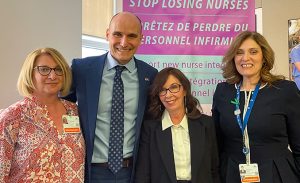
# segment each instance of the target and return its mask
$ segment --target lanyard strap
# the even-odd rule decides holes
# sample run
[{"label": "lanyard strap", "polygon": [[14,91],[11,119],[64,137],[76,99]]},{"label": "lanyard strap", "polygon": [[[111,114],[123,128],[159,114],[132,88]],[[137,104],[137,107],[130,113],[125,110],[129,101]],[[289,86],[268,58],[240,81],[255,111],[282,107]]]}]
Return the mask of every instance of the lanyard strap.
[{"label": "lanyard strap", "polygon": [[[260,81],[256,86],[253,94],[251,97],[250,102],[246,104],[246,98],[245,100],[245,107],[247,107],[247,109],[244,108],[243,123],[240,116],[240,109],[239,105],[240,97],[240,89],[241,83],[237,86],[236,101],[237,101],[235,104],[235,109],[234,113],[236,116],[237,122],[241,130],[243,138],[243,148],[242,150],[246,157],[246,163],[249,164],[250,164],[250,149],[248,132],[247,128],[247,124],[255,101],[259,90],[260,85]],[[246,97],[246,93],[245,96]]]},{"label": "lanyard strap", "polygon": [[235,105],[235,113],[237,121],[238,124],[241,130],[242,134],[243,135],[249,119],[250,115],[251,112],[255,101],[259,90],[260,85],[260,81],[256,86],[253,95],[251,97],[250,102],[247,108],[245,116],[243,119],[243,123],[240,116],[240,109],[239,105],[240,97],[240,90],[241,82],[238,86],[237,84],[236,96],[236,100],[238,101]]}]

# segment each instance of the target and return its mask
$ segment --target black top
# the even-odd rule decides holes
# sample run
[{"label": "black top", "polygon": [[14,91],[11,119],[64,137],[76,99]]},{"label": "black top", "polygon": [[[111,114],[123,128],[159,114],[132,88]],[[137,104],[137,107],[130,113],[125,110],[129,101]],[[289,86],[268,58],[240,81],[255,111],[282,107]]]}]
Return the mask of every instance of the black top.
[{"label": "black top", "polygon": [[[145,120],[143,124],[136,168],[136,172],[135,183],[176,183],[176,174],[173,150],[172,135],[171,128],[169,128],[162,130],[162,120]],[[218,168],[218,154],[216,137],[214,124],[211,117],[203,114],[198,119],[192,119],[188,118],[188,124],[190,140],[191,165],[192,183],[220,183]]]},{"label": "black top", "polygon": [[[260,89],[258,94],[248,121],[248,130],[251,154],[251,163],[257,163],[258,165],[261,183],[300,183],[300,93],[294,82],[282,80],[273,84],[273,86],[266,86]],[[215,123],[219,146],[221,166],[220,171],[222,181],[228,183],[241,183],[237,164],[245,163],[245,156],[242,152],[243,143],[242,142],[242,133],[239,127],[234,112],[236,106],[230,102],[236,97],[236,85],[225,83],[218,84],[214,95],[212,112]],[[244,92],[241,90],[240,99],[240,109],[242,114],[245,102]],[[288,144],[292,151],[288,150]]]}]

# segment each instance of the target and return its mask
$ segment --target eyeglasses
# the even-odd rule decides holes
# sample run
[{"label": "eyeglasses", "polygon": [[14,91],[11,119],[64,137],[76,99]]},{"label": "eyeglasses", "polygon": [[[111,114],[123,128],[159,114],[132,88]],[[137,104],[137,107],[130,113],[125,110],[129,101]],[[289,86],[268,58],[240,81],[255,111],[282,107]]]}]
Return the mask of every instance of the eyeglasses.
[{"label": "eyeglasses", "polygon": [[159,93],[160,96],[165,96],[167,93],[168,90],[170,93],[176,93],[180,91],[181,85],[176,83],[174,83],[168,88],[163,88]]},{"label": "eyeglasses", "polygon": [[48,76],[51,72],[53,69],[55,73],[55,74],[59,76],[62,76],[63,75],[63,71],[60,67],[52,68],[51,68],[47,66],[38,66],[34,67],[34,69],[38,69],[37,70],[40,74],[44,76]]}]

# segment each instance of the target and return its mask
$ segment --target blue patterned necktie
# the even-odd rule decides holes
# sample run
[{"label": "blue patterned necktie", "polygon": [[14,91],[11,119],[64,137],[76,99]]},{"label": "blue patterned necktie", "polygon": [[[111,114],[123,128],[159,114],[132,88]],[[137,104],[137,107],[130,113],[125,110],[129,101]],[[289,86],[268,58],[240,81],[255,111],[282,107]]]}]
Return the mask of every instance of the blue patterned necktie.
[{"label": "blue patterned necktie", "polygon": [[124,66],[117,66],[115,67],[116,71],[114,78],[113,88],[112,103],[111,111],[110,132],[109,144],[108,161],[108,165],[110,170],[115,174],[122,168],[123,156],[123,152],[124,130],[124,92],[123,83],[121,77],[122,71],[124,70]]}]

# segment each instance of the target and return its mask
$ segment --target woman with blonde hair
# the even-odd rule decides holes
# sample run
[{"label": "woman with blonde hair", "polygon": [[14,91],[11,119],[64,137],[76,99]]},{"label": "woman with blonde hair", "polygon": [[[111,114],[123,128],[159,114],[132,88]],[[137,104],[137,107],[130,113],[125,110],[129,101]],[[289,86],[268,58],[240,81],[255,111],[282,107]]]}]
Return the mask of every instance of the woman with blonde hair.
[{"label": "woman with blonde hair", "polygon": [[[76,104],[60,99],[60,96],[65,96],[69,91],[71,83],[71,71],[65,59],[58,51],[52,48],[41,48],[31,52],[27,57],[22,67],[19,77],[17,85],[19,93],[24,96],[23,100],[19,101],[5,109],[0,114],[0,182],[14,183],[21,182],[56,182],[60,183],[79,182],[84,182],[84,170],[85,146],[79,123]],[[63,124],[62,118],[67,118],[68,124]]]}]

